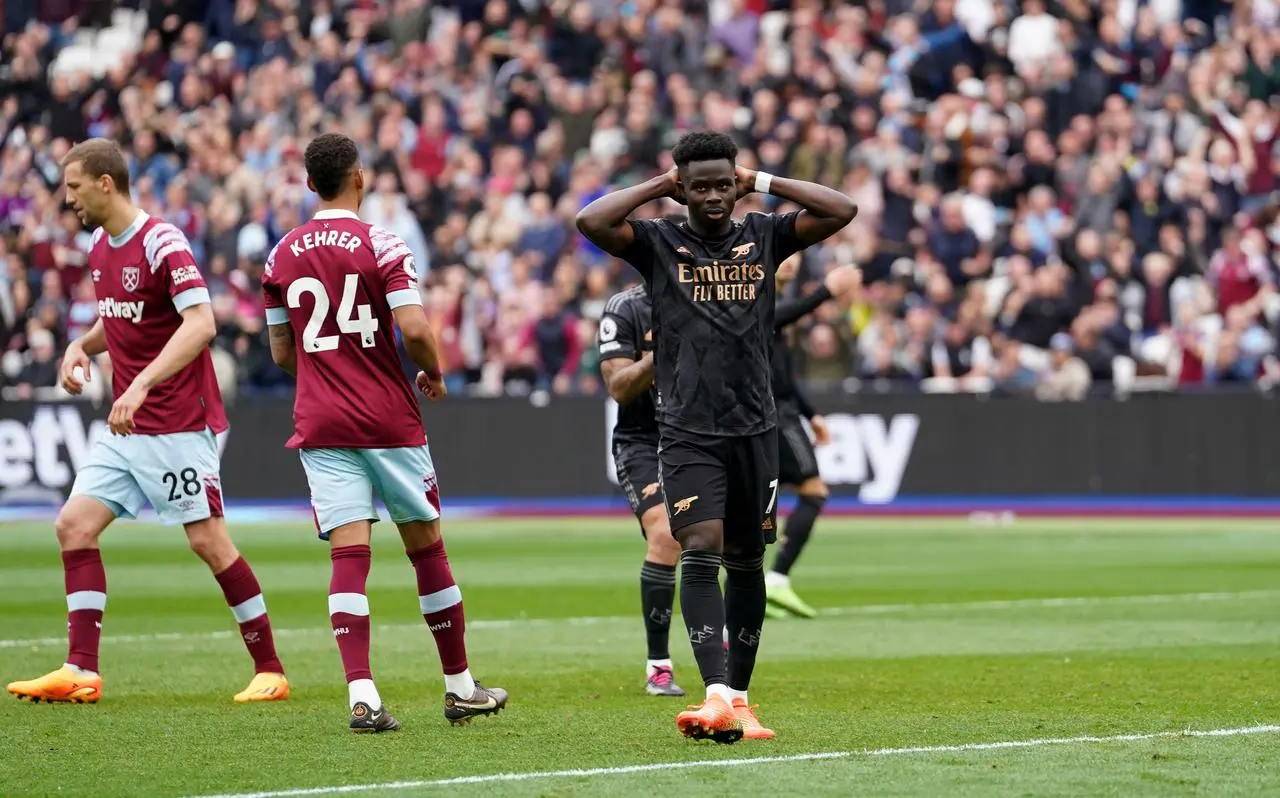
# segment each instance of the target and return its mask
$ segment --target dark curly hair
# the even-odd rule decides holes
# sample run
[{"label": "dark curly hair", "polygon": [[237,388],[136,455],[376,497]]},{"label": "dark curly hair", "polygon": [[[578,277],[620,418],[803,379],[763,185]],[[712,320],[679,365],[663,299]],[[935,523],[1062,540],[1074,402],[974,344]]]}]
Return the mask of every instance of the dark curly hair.
[{"label": "dark curly hair", "polygon": [[324,200],[333,200],[341,192],[348,177],[359,164],[359,152],[353,140],[345,135],[334,133],[327,133],[317,137],[307,146],[304,156],[305,168],[317,194]]},{"label": "dark curly hair", "polygon": [[681,137],[672,150],[672,157],[677,167],[684,167],[690,163],[723,159],[735,164],[738,149],[731,137],[723,133],[706,131],[688,133]]}]

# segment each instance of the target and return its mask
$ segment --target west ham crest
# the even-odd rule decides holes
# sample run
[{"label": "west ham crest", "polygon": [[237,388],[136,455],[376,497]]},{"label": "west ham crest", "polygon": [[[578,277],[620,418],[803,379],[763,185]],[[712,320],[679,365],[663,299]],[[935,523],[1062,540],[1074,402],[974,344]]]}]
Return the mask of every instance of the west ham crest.
[{"label": "west ham crest", "polygon": [[122,285],[125,290],[130,292],[134,291],[138,288],[140,281],[140,267],[124,267],[122,271]]}]

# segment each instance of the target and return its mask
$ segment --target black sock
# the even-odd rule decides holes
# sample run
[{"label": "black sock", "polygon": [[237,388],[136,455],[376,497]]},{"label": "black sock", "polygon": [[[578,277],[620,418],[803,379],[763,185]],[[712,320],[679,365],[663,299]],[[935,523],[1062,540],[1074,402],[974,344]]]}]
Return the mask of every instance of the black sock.
[{"label": "black sock", "polygon": [[687,549],[681,554],[680,596],[682,612],[696,660],[705,685],[726,682],[726,664],[723,648],[723,634],[726,610],[719,583],[719,575],[722,558],[718,552],[700,549]]},{"label": "black sock", "polygon": [[669,632],[675,593],[676,575],[676,567],[652,562],[646,560],[642,566],[640,579],[641,587],[642,607],[647,640],[648,659],[653,660],[669,659]]},{"label": "black sock", "polygon": [[729,635],[729,651],[727,669],[728,685],[732,690],[746,691],[751,679],[759,647],[766,608],[766,595],[763,564],[763,552],[746,558],[726,557],[724,563],[726,571],[725,606]]},{"label": "black sock", "polygon": [[826,501],[825,497],[820,497],[801,495],[796,506],[788,517],[784,530],[780,547],[775,559],[772,570],[780,574],[787,575],[810,538],[814,524]]}]

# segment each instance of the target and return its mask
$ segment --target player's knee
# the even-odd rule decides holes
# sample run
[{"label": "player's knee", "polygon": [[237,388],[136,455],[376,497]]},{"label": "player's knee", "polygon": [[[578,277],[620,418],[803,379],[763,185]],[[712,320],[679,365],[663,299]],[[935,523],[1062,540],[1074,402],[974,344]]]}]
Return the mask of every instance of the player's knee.
[{"label": "player's knee", "polygon": [[429,521],[414,521],[402,523],[398,527],[406,552],[415,551],[435,545],[442,538],[439,519]]},{"label": "player's knee", "polygon": [[723,550],[723,529],[722,522],[718,520],[693,523],[673,533],[682,550],[707,550],[719,552]]},{"label": "player's knee", "polygon": [[[672,535],[664,507],[658,507],[645,514],[641,521],[645,531],[647,550],[647,559],[652,562],[668,565],[673,565],[677,563],[681,552],[681,546]],[[653,511],[657,511],[654,517],[649,516]]]},{"label": "player's knee", "polygon": [[725,549],[723,562],[725,567],[726,583],[729,589],[748,590],[763,592],[765,584],[764,567],[764,548],[743,549],[736,547],[730,547]]},{"label": "player's knee", "polygon": [[216,573],[233,564],[239,557],[239,553],[232,542],[221,519],[210,518],[200,522],[186,525],[187,536],[191,550]]},{"label": "player's knee", "polygon": [[821,503],[826,501],[830,494],[828,487],[821,478],[815,476],[804,481],[798,488],[799,495]]},{"label": "player's knee", "polygon": [[69,511],[65,508],[58,515],[55,521],[55,533],[61,550],[65,551],[79,549],[95,547],[101,530],[95,520],[81,513]]},{"label": "player's knee", "polygon": [[750,570],[762,568],[765,552],[764,547],[755,547],[747,548],[731,545],[725,547],[723,554],[726,567]]}]

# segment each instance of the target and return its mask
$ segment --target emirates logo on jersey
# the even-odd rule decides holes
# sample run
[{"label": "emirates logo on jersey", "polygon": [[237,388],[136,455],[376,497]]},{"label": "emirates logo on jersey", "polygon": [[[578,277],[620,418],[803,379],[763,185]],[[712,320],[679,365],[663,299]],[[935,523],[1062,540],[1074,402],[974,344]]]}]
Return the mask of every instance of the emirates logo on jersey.
[{"label": "emirates logo on jersey", "polygon": [[134,291],[139,287],[141,271],[139,267],[124,267],[121,274],[122,285],[125,290],[130,292]]}]

